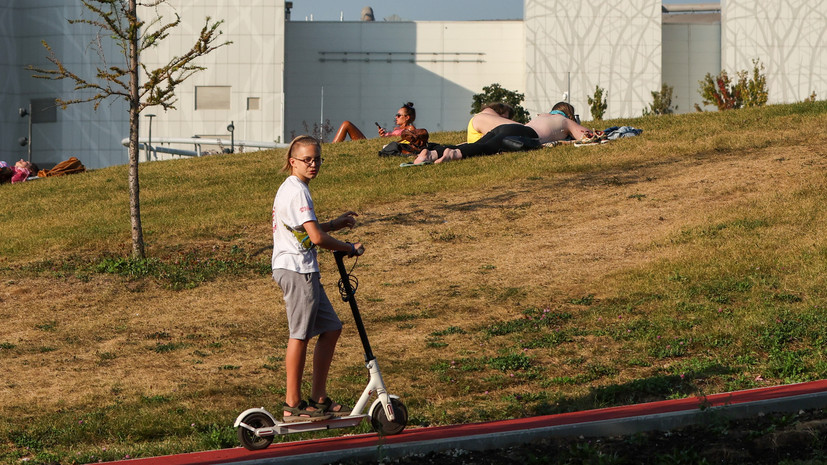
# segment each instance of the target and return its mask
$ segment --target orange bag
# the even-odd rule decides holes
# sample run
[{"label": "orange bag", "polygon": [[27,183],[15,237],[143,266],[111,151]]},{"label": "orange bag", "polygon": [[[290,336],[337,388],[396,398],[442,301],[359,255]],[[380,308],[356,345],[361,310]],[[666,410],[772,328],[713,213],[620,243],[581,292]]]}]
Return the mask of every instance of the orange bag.
[{"label": "orange bag", "polygon": [[68,159],[58,164],[53,168],[49,170],[40,170],[37,175],[40,177],[50,177],[85,172],[85,166],[75,157],[71,157]]}]

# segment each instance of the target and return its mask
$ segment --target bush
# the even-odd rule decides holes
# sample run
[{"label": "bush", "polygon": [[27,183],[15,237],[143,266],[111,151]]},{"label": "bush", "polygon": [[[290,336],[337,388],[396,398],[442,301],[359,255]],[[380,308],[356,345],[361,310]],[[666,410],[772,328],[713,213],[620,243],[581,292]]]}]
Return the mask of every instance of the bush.
[{"label": "bush", "polygon": [[502,102],[508,104],[514,108],[514,121],[522,124],[529,122],[529,113],[520,105],[524,100],[524,94],[509,90],[504,88],[497,83],[492,84],[482,88],[483,93],[474,94],[472,98],[472,103],[471,114],[479,113],[484,105],[489,103]]},{"label": "bush", "polygon": [[766,85],[766,77],[764,73],[764,67],[757,58],[753,63],[752,77],[748,79],[749,73],[745,70],[737,72],[738,80],[734,85],[724,69],[718,76],[714,77],[707,73],[704,80],[698,82],[701,86],[699,91],[705,105],[714,105],[720,110],[735,109],[745,107],[764,106],[768,100],[768,93]]},{"label": "bush", "polygon": [[741,71],[738,73],[739,81],[736,86],[739,90],[742,97],[742,106],[747,107],[753,107],[762,106],[766,104],[768,100],[768,94],[766,80],[766,76],[764,72],[764,66],[756,59],[752,61],[753,64],[752,77],[747,79],[748,71]]},{"label": "bush", "polygon": [[593,120],[602,120],[603,117],[607,108],[607,100],[604,96],[605,89],[600,88],[598,84],[595,89],[594,97],[587,97],[588,102],[590,106],[590,112]]},{"label": "bush", "polygon": [[673,87],[669,86],[665,83],[664,83],[660,92],[654,91],[651,92],[653,99],[653,103],[650,104],[648,109],[643,110],[643,116],[652,115],[661,115],[673,113],[677,108],[677,106],[672,108]]}]

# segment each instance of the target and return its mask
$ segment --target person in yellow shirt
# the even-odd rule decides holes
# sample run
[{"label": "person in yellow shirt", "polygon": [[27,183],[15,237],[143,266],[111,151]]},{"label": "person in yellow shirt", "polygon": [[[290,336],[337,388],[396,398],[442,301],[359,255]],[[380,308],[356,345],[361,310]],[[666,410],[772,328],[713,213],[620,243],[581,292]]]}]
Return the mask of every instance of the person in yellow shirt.
[{"label": "person in yellow shirt", "polygon": [[467,142],[472,143],[476,142],[493,129],[503,124],[509,124],[513,123],[514,109],[510,105],[500,102],[485,104],[479,113],[475,114],[469,121],[467,132]]}]

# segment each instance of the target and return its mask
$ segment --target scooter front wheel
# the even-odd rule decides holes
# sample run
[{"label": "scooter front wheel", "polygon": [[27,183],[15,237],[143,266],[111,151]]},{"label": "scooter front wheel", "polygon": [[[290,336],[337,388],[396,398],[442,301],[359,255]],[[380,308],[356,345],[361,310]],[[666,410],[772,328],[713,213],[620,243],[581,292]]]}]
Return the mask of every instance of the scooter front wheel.
[{"label": "scooter front wheel", "polygon": [[[238,439],[244,448],[251,451],[265,449],[273,442],[273,436],[262,437],[256,436],[254,432],[240,425],[237,430]],[[243,418],[241,422],[253,428],[273,427],[274,425],[271,418],[266,414],[259,412],[253,412]]]},{"label": "scooter front wheel", "polygon": [[390,398],[391,404],[395,417],[393,421],[389,420],[385,411],[380,403],[376,404],[371,413],[371,423],[375,431],[381,435],[386,436],[398,434],[406,427],[408,419],[408,411],[404,404],[399,400],[395,398]]}]

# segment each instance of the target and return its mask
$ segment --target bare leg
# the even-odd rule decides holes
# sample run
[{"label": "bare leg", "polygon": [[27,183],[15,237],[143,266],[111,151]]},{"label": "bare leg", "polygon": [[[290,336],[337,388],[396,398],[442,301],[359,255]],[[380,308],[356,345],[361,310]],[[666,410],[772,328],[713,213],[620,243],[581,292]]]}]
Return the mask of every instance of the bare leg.
[{"label": "bare leg", "polygon": [[[326,386],[330,367],[338,340],[342,330],[337,330],[324,333],[320,335],[314,350],[314,360],[313,377],[311,393],[311,397],[315,402],[322,403],[328,397]],[[332,413],[340,411],[343,407],[340,403],[333,403],[329,408],[328,412]]]},{"label": "bare leg", "polygon": [[436,163],[441,163],[456,160],[462,159],[462,152],[458,149],[446,149],[443,154],[444,155],[433,162]]},{"label": "bare leg", "polygon": [[349,121],[344,121],[338,130],[332,141],[333,143],[338,142],[344,141],[347,136],[350,136],[351,140],[358,140],[367,139],[364,135],[354,124]]},{"label": "bare leg", "polygon": [[414,161],[414,164],[420,164],[428,162],[434,162],[438,157],[437,152],[432,150],[423,149]]},{"label": "bare leg", "polygon": [[341,329],[323,333],[319,336],[314,350],[313,371],[311,398],[317,401],[323,401],[327,395],[326,386],[329,370],[334,354],[338,339],[341,333]]},{"label": "bare leg", "polygon": [[[286,380],[286,396],[285,401],[289,406],[294,407],[298,405],[301,401],[301,382],[305,364],[308,341],[306,340],[294,339],[290,338],[288,342],[285,358]],[[284,412],[284,416],[289,416],[290,412]]]}]

